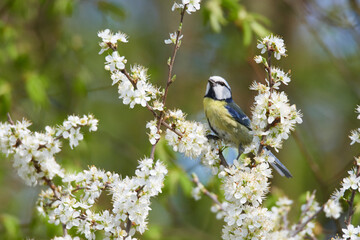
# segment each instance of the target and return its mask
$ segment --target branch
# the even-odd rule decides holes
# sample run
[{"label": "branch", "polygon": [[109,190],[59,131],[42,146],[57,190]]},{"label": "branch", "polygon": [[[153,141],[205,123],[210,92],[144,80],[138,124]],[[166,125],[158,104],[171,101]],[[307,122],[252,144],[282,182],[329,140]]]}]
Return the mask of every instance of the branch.
[{"label": "branch", "polygon": [[297,226],[291,237],[295,237],[298,233],[302,231],[306,225],[316,217],[319,213],[323,211],[325,204],[323,205],[311,216],[303,223],[302,224]]},{"label": "branch", "polygon": [[185,4],[184,7],[181,12],[180,24],[178,29],[175,44],[172,56],[169,64],[168,65],[169,69],[167,83],[165,90],[165,92],[163,98],[163,105],[165,105],[166,100],[168,92],[169,87],[173,81],[172,78],[172,72],[175,59],[178,48],[179,50],[180,44],[180,37],[182,32],[182,28],[183,20],[186,10],[187,6],[187,4]]},{"label": "branch", "polygon": [[[267,43],[267,49],[268,55],[267,60],[267,64],[265,67],[266,70],[268,74],[268,78],[270,91],[270,97],[273,90],[273,82],[271,66],[271,62],[272,52],[275,50],[269,46],[269,43]],[[266,137],[264,134],[261,139],[259,148],[257,154],[257,155],[261,155],[260,154],[265,146],[263,143]],[[268,125],[264,128],[267,129],[271,126],[268,124],[266,124]],[[269,114],[267,110],[266,114],[268,118],[268,116]]]},{"label": "branch", "polygon": [[[61,196],[60,192],[59,192],[57,187],[52,180],[48,178],[45,176],[43,176],[42,179],[52,190],[54,194],[55,198],[59,200]],[[37,161],[33,158],[32,157],[31,161],[34,165],[34,167],[37,173],[43,172],[41,168],[41,166],[38,161]],[[12,125],[14,125],[14,123],[9,113],[7,113],[8,122]],[[63,231],[63,235],[66,236],[67,234],[66,224],[62,224]],[[20,146],[22,143],[20,139],[18,137],[15,147],[16,147]]]},{"label": "branch", "polygon": [[[169,87],[173,81],[172,76],[172,71],[177,51],[180,46],[180,36],[181,36],[183,20],[187,6],[185,3],[184,7],[181,12],[180,23],[177,33],[175,44],[173,51],[173,52],[170,63],[168,63],[169,70],[168,75],[168,77],[166,85],[164,94],[162,100],[163,107],[165,108],[166,101]],[[157,117],[158,122],[157,125],[157,132],[159,132],[161,127],[162,124],[163,126],[164,111],[162,111],[159,117]],[[156,146],[159,140],[157,140],[152,147],[150,156],[152,159],[154,158]],[[170,129],[174,131],[176,129]],[[179,135],[176,131],[175,133]]]},{"label": "branch", "polygon": [[200,182],[197,175],[193,173],[192,176],[192,180],[196,185],[196,186],[200,188],[201,192],[208,197],[216,204],[218,205],[220,210],[225,211],[221,203],[218,199],[218,196],[215,194],[207,190]]},{"label": "branch", "polygon": [[[348,227],[351,223],[352,217],[355,211],[354,208],[354,198],[357,191],[358,190],[352,190],[351,196],[349,201],[347,201],[349,206],[348,216],[346,220],[345,219],[345,223]],[[356,173],[356,177],[359,177],[360,175],[360,168],[357,164]]]}]

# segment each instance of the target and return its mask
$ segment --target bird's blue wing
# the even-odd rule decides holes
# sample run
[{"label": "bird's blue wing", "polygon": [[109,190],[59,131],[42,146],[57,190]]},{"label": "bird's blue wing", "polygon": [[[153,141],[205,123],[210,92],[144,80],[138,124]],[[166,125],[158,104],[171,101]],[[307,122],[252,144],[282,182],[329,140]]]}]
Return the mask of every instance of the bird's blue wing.
[{"label": "bird's blue wing", "polygon": [[238,122],[246,127],[250,130],[251,130],[251,122],[249,118],[235,102],[231,101],[230,103],[229,101],[225,107],[234,119]]}]

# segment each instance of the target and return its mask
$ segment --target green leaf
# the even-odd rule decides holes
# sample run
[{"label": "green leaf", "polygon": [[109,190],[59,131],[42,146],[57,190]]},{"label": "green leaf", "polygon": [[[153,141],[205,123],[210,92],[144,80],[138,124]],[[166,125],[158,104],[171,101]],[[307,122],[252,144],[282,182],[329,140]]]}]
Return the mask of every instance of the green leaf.
[{"label": "green leaf", "polygon": [[47,105],[48,101],[48,99],[46,93],[46,78],[35,73],[31,73],[26,76],[26,80],[25,84],[26,86],[26,90],[31,100],[35,103],[41,105]]},{"label": "green leaf", "polygon": [[251,42],[252,38],[252,31],[250,25],[248,21],[244,21],[242,26],[243,30],[243,41],[245,46],[249,46]]},{"label": "green leaf", "polygon": [[6,113],[10,111],[11,101],[11,85],[7,81],[0,79],[0,115],[5,116]]},{"label": "green leaf", "polygon": [[262,25],[256,21],[252,21],[250,25],[251,25],[251,29],[260,37],[264,37],[270,34],[270,32]]},{"label": "green leaf", "polygon": [[22,237],[20,231],[20,226],[19,219],[14,216],[7,214],[1,214],[0,216],[0,220],[1,224],[3,227],[5,232],[5,236],[4,239],[14,240],[17,239],[22,239]]},{"label": "green leaf", "polygon": [[228,9],[228,19],[229,21],[233,21],[237,19],[239,11],[240,11],[245,8],[241,5],[240,5],[238,0],[222,0],[222,5],[227,11]]},{"label": "green leaf", "polygon": [[109,14],[122,20],[123,19],[126,17],[126,14],[123,8],[113,3],[105,1],[99,1],[98,3],[98,7],[100,11],[101,11],[105,14]]},{"label": "green leaf", "polygon": [[72,0],[57,0],[54,5],[54,9],[56,13],[63,14],[71,15],[74,7],[74,1]]},{"label": "green leaf", "polygon": [[213,31],[217,32],[217,33],[221,31],[221,27],[226,24],[226,19],[224,18],[223,11],[221,7],[221,1],[219,0],[211,0],[207,2],[205,7],[206,11],[206,15],[207,19],[205,20],[209,21],[210,25],[213,30]]}]

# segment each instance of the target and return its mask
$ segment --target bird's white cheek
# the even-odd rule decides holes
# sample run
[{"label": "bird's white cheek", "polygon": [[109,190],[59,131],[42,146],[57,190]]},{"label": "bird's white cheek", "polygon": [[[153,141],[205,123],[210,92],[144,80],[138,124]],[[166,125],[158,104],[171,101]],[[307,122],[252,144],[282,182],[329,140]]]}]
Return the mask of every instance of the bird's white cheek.
[{"label": "bird's white cheek", "polygon": [[231,98],[231,93],[226,87],[220,86],[219,85],[214,87],[214,91],[217,99],[226,99]]}]

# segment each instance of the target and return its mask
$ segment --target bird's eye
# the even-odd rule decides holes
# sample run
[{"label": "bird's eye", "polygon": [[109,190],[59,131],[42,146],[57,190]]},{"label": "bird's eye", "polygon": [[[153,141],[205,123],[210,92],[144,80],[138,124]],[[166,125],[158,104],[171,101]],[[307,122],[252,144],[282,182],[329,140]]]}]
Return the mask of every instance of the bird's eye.
[{"label": "bird's eye", "polygon": [[222,82],[218,82],[221,86],[225,86],[226,85]]}]

